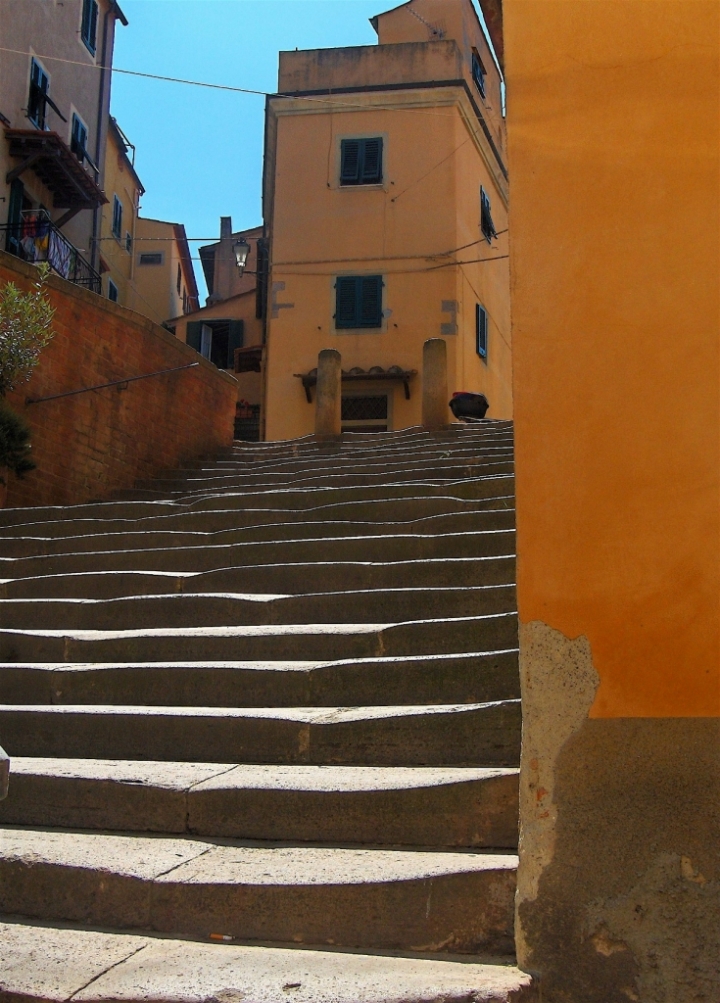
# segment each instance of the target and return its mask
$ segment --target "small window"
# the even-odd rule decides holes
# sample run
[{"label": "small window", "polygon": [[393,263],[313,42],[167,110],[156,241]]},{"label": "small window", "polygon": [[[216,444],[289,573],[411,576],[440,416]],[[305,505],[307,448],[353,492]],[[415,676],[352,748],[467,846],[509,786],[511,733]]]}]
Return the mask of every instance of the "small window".
[{"label": "small window", "polygon": [[88,155],[86,151],[88,131],[84,123],[77,114],[73,113],[72,117],[71,134],[71,150],[82,164]]},{"label": "small window", "polygon": [[128,253],[132,253],[132,236],[130,232],[126,230],[125,239],[125,249]]},{"label": "small window", "polygon": [[162,252],[147,252],[139,254],[139,261],[140,265],[163,265],[163,256]]},{"label": "small window", "polygon": [[182,270],[179,262],[177,266],[176,285],[178,296],[181,292],[182,276]]},{"label": "small window", "polygon": [[30,86],[28,99],[27,116],[39,129],[46,129],[46,114],[49,85],[49,79],[47,74],[36,60],[32,58],[31,67]]},{"label": "small window", "polygon": [[491,203],[489,197],[481,185],[480,202],[481,200],[481,230],[486,240],[490,243],[493,237],[497,237],[491,213]]},{"label": "small window", "polygon": [[476,308],[476,349],[477,353],[483,361],[487,362],[488,348],[488,315],[484,307],[477,303]]},{"label": "small window", "polygon": [[340,185],[359,185],[380,184],[383,179],[382,163],[383,155],[383,141],[381,137],[365,139],[341,139],[341,162]]},{"label": "small window", "polygon": [[388,397],[385,393],[381,395],[343,395],[341,405],[341,418],[342,422],[341,431],[346,432],[383,432],[388,430]]},{"label": "small window", "polygon": [[472,74],[473,80],[479,92],[484,99],[486,96],[486,88],[485,79],[487,72],[478,53],[473,50],[472,57]]},{"label": "small window", "polygon": [[98,10],[98,3],[94,0],[83,0],[82,10],[81,33],[81,38],[87,49],[94,55],[96,54],[97,36]]},{"label": "small window", "polygon": [[113,202],[112,233],[116,238],[120,239],[122,232],[123,208],[122,203],[116,194],[114,195]]},{"label": "small window", "polygon": [[336,300],[335,325],[336,329],[377,328],[382,327],[382,295],[383,281],[380,275],[372,276],[348,276],[338,277],[336,281]]},{"label": "small window", "polygon": [[113,302],[118,302],[118,288],[112,280],[113,279],[108,279],[108,299]]}]

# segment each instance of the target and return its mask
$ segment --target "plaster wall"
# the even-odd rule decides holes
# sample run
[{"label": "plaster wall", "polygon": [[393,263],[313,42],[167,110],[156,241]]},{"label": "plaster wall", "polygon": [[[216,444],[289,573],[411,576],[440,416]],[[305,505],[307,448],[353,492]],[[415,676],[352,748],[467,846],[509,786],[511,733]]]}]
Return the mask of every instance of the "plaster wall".
[{"label": "plaster wall", "polygon": [[[0,111],[14,129],[34,129],[26,114],[29,91],[31,58],[36,55],[50,79],[49,94],[67,121],[63,121],[51,107],[47,107],[47,129],[58,133],[66,144],[70,146],[73,110],[79,115],[88,129],[87,150],[100,168],[102,185],[111,80],[106,72],[102,96],[100,87],[103,37],[105,29],[105,65],[112,65],[116,18],[109,0],[99,0],[96,54],[92,54],[81,40],[82,0],[67,0],[63,3],[29,2],[25,0],[4,0],[0,6],[0,38],[5,49],[0,60]],[[93,245],[93,211],[84,210],[63,227],[63,232],[88,261],[97,267],[96,253]],[[24,172],[21,179],[31,200],[47,209],[55,221],[67,211],[53,208],[53,196],[31,169]],[[0,195],[6,200],[0,204],[0,221],[5,224],[9,208],[9,187],[5,177],[19,162],[9,157],[7,143],[3,136],[0,140]],[[102,131],[98,137],[98,120]]]},{"label": "plaster wall", "polygon": [[[183,314],[183,289],[188,289],[179,247],[175,237],[175,223],[138,217],[136,221],[136,239],[134,244],[135,264],[135,278],[129,293],[131,299],[127,306],[160,324]],[[147,253],[162,253],[162,264],[145,265],[140,263],[140,256]],[[178,266],[181,270],[181,282],[179,292],[177,286]]]},{"label": "plaster wall", "polygon": [[504,39],[512,204],[510,217],[517,487],[518,569],[524,728],[521,780],[521,842],[516,941],[521,965],[536,974],[548,1003],[686,1003],[719,999],[720,876],[718,870],[720,733],[718,433],[718,5],[713,2],[504,0]]},{"label": "plaster wall", "polygon": [[[100,256],[109,270],[103,277],[102,285],[103,295],[109,296],[109,278],[114,282],[118,290],[118,304],[125,306],[130,306],[159,323],[154,308],[149,306],[144,309],[142,300],[134,294],[132,287],[136,265],[135,258],[136,248],[135,241],[139,203],[143,188],[127,156],[125,146],[112,125],[108,130],[107,146],[105,162],[105,189],[109,202],[101,208],[100,243]],[[112,233],[114,194],[120,199],[123,207],[123,223],[120,239]],[[129,247],[127,239],[128,233],[130,237]]]}]

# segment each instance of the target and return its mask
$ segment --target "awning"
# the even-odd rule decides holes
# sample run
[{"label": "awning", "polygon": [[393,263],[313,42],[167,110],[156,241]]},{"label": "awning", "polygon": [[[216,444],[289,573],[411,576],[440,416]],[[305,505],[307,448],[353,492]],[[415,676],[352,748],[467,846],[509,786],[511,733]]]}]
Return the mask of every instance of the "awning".
[{"label": "awning", "polygon": [[261,345],[235,349],[234,356],[234,373],[253,372],[261,372],[262,350]]},{"label": "awning", "polygon": [[[347,371],[343,370],[341,377],[342,383],[351,382],[380,381],[394,381],[403,383],[406,399],[410,400],[410,392],[409,381],[417,374],[417,370],[407,370],[395,365],[384,369],[378,365],[365,370],[358,367],[354,367]],[[317,367],[306,374],[294,374],[295,377],[301,379],[308,403],[312,403],[311,388],[317,384]]]},{"label": "awning", "polygon": [[79,160],[57,133],[34,130],[5,129],[5,135],[9,143],[9,155],[22,161],[6,175],[7,184],[19,177],[28,169],[32,169],[45,186],[53,193],[53,206],[76,211],[95,208],[108,202],[106,195],[83,167]]}]

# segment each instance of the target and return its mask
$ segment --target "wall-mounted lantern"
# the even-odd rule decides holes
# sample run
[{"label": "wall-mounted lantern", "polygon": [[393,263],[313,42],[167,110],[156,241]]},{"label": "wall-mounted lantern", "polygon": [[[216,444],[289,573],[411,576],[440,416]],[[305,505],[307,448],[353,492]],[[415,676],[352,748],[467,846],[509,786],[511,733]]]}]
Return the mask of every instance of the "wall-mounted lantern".
[{"label": "wall-mounted lantern", "polygon": [[235,257],[235,261],[241,275],[242,274],[246,265],[250,250],[250,246],[247,240],[243,237],[234,243],[233,250]]}]

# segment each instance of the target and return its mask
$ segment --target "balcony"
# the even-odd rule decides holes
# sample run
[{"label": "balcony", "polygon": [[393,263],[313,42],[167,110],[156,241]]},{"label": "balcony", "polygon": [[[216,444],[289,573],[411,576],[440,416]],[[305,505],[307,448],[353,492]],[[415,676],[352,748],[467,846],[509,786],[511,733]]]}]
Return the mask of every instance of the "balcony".
[{"label": "balcony", "polygon": [[55,273],[71,282],[101,295],[101,277],[42,210],[32,210],[21,213],[20,221],[0,226],[0,233],[5,232],[5,251],[25,261],[33,263],[47,262]]}]

